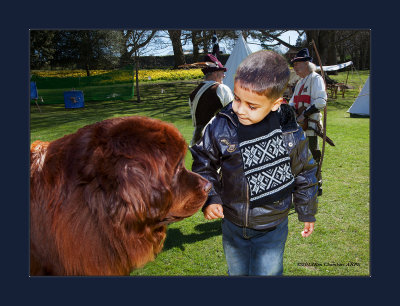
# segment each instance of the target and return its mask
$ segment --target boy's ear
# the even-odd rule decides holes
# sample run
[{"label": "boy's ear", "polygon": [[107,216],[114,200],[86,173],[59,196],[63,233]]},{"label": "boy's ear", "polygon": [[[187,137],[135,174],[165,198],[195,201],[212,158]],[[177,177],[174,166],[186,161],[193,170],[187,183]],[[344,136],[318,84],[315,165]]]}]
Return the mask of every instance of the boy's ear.
[{"label": "boy's ear", "polygon": [[280,106],[283,101],[283,97],[278,98],[274,103],[273,101],[273,106],[271,110],[273,111],[277,111],[278,110]]}]

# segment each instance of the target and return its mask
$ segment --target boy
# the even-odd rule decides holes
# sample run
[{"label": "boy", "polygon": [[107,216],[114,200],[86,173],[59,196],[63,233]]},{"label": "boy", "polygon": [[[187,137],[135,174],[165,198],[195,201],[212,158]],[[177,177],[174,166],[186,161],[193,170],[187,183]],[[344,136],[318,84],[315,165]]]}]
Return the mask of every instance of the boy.
[{"label": "boy", "polygon": [[271,51],[262,50],[251,54],[240,64],[236,72],[234,83],[234,100],[219,112],[208,124],[204,130],[201,140],[190,148],[194,161],[191,169],[210,181],[213,185],[202,211],[207,220],[222,218],[222,227],[223,247],[228,266],[228,275],[283,275],[283,253],[288,231],[288,213],[293,200],[299,221],[305,222],[302,237],[308,237],[314,230],[315,215],[317,211],[317,183],[316,176],[317,166],[310,153],[304,132],[296,122],[293,110],[286,104],[281,104],[283,100],[282,95],[287,85],[290,73],[288,65],[283,57]]}]

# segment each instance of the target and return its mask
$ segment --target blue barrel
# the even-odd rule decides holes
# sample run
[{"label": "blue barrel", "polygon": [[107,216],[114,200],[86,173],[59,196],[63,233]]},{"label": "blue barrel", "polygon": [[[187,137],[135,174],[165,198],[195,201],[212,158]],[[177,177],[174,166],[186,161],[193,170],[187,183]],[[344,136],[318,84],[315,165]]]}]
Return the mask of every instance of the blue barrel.
[{"label": "blue barrel", "polygon": [[64,96],[65,108],[80,108],[84,107],[84,100],[83,91],[78,91],[75,90],[71,91],[66,91],[64,92]]},{"label": "blue barrel", "polygon": [[30,84],[30,99],[33,100],[38,99],[38,93],[36,83],[33,81],[31,81]]}]

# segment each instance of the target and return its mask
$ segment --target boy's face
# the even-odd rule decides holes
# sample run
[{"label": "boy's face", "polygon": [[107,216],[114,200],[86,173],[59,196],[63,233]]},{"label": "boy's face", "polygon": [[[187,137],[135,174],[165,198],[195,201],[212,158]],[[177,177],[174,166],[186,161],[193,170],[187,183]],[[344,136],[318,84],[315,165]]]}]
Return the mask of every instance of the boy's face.
[{"label": "boy's face", "polygon": [[270,99],[264,95],[260,95],[254,92],[243,89],[239,84],[235,82],[234,87],[234,99],[232,105],[233,110],[238,117],[241,124],[245,125],[249,125],[257,123],[261,121],[272,111],[277,111],[282,101],[282,98],[275,99]]}]

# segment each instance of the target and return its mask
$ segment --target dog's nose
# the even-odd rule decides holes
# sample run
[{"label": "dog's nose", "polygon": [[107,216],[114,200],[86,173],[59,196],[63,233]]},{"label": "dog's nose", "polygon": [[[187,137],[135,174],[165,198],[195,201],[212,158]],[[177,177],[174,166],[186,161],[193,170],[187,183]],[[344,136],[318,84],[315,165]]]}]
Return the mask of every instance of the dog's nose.
[{"label": "dog's nose", "polygon": [[204,185],[203,190],[207,193],[211,190],[212,186],[213,185],[209,182],[208,182]]}]

